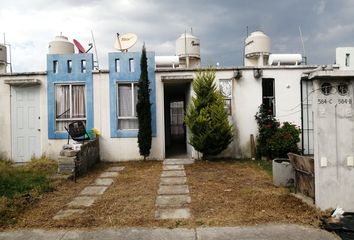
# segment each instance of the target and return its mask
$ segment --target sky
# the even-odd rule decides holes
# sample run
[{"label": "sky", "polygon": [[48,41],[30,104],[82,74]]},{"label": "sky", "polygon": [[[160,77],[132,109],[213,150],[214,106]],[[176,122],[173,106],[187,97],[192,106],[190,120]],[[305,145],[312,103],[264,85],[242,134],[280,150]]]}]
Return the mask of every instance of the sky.
[{"label": "sky", "polygon": [[140,51],[144,42],[148,51],[155,51],[156,55],[175,55],[175,41],[183,33],[192,31],[200,40],[202,65],[241,66],[243,62],[244,41],[248,33],[261,30],[271,38],[271,53],[304,53],[299,31],[300,26],[306,55],[309,64],[333,64],[335,60],[335,47],[354,46],[354,0],[190,0],[55,0],[0,0],[0,43],[3,43],[3,32],[7,44],[11,44],[12,66],[14,72],[33,71],[44,71],[46,67],[46,55],[48,51],[48,43],[61,33],[70,39],[78,39],[85,48],[92,42],[91,31],[93,32],[96,44],[100,69],[107,69],[108,52],[114,52],[114,42],[116,38],[116,33],[124,34],[130,32],[135,33],[138,37],[138,41],[129,51]]}]

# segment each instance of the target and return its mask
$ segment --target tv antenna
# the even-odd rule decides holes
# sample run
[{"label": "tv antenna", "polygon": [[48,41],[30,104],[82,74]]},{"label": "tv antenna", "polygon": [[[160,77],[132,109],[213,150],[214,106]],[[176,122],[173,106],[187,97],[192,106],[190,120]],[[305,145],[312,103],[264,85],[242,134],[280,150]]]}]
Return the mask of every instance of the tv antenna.
[{"label": "tv antenna", "polygon": [[94,36],[93,32],[91,29],[91,33],[94,49],[95,51],[96,61],[93,62],[97,64],[96,65],[94,64],[96,66],[94,66],[96,70],[99,70],[99,64],[97,50]]},{"label": "tv antenna", "polygon": [[301,28],[299,25],[299,32],[302,45],[303,53],[303,60],[305,64],[306,66],[307,64],[307,59],[305,49],[305,47],[302,34]]},{"label": "tv antenna", "polygon": [[121,35],[118,32],[117,34],[117,38],[114,44],[114,48],[122,52],[128,52],[128,49],[132,47],[137,41],[137,35],[136,35],[132,33],[128,33]]}]

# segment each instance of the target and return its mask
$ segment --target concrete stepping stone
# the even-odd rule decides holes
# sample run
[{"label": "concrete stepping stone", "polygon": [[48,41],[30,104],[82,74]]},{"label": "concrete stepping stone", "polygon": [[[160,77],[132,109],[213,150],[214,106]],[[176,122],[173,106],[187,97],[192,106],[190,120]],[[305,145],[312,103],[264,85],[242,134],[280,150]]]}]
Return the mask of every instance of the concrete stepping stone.
[{"label": "concrete stepping stone", "polygon": [[59,220],[67,218],[73,215],[77,215],[82,213],[85,211],[81,209],[67,209],[65,210],[61,210],[52,218],[55,220]]},{"label": "concrete stepping stone", "polygon": [[90,207],[95,202],[96,198],[97,197],[89,196],[91,197],[85,196],[80,196],[75,198],[67,205],[70,207]]},{"label": "concrete stepping stone", "polygon": [[192,159],[165,159],[163,162],[164,165],[180,165],[193,164],[194,162],[194,160]]},{"label": "concrete stepping stone", "polygon": [[187,204],[191,203],[191,197],[187,195],[161,195],[157,197],[156,202],[156,206],[161,207],[182,207]]},{"label": "concrete stepping stone", "polygon": [[184,165],[163,165],[163,169],[164,171],[175,170],[184,170]]},{"label": "concrete stepping stone", "polygon": [[185,177],[186,175],[185,171],[183,170],[177,170],[175,171],[163,171],[161,175],[161,178],[166,177]]},{"label": "concrete stepping stone", "polygon": [[115,166],[117,167],[111,167],[104,171],[107,172],[118,172],[124,170],[125,167]]},{"label": "concrete stepping stone", "polygon": [[187,178],[185,177],[163,177],[165,178],[160,178],[160,185],[183,185],[187,183]]},{"label": "concrete stepping stone", "polygon": [[185,194],[189,194],[189,190],[187,185],[160,185],[158,192],[158,195],[170,195]]},{"label": "concrete stepping stone", "polygon": [[94,180],[96,181],[91,185],[107,186],[109,186],[115,181],[111,178],[98,178]]},{"label": "concrete stepping stone", "polygon": [[117,172],[104,172],[98,177],[101,178],[109,178],[116,177],[120,174]]},{"label": "concrete stepping stone", "polygon": [[190,209],[188,208],[181,208],[177,209],[159,209],[155,211],[155,218],[163,220],[164,219],[187,219],[191,217]]},{"label": "concrete stepping stone", "polygon": [[80,193],[80,195],[102,195],[108,187],[109,186],[88,186],[84,188]]}]

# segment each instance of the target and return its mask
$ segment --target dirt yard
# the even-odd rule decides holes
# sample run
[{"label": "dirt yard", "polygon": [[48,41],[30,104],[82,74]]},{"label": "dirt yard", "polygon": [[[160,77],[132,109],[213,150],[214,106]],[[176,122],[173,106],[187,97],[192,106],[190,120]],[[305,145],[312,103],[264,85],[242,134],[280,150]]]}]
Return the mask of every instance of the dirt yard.
[{"label": "dirt yard", "polygon": [[260,169],[255,162],[247,161],[239,162],[199,162],[186,167],[192,199],[192,212],[196,224],[206,226],[224,226],[247,225],[273,222],[288,223],[309,224],[315,226],[319,225],[320,212],[313,208],[308,206],[298,199],[290,195],[288,189],[276,187],[272,184],[272,178],[270,174],[265,171]]},{"label": "dirt yard", "polygon": [[54,192],[44,194],[37,202],[19,216],[17,223],[9,228],[86,228],[131,226],[148,227],[168,227],[225,226],[245,225],[274,222],[307,224],[318,226],[320,213],[288,194],[288,189],[273,187],[270,175],[251,162],[199,162],[185,167],[192,199],[191,208],[193,217],[189,220],[158,221],[154,219],[155,201],[162,169],[162,162],[152,161],[147,162],[133,162],[114,164],[114,166],[126,166],[109,188],[91,207],[87,208],[83,214],[64,220],[53,220],[52,217],[75,197],[86,186],[93,182],[96,177],[105,169],[113,165],[105,164],[99,164],[95,171],[80,179],[76,183],[66,180],[59,183]]}]

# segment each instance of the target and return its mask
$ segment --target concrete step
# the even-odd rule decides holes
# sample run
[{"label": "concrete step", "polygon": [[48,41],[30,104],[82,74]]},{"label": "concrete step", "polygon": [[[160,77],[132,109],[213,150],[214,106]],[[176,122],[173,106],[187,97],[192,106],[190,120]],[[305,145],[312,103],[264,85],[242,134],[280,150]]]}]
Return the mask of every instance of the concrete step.
[{"label": "concrete step", "polygon": [[165,185],[167,186],[162,185],[159,187],[158,194],[161,195],[174,195],[185,194],[189,194],[189,189],[187,185]]},{"label": "concrete step", "polygon": [[193,164],[194,162],[194,160],[192,159],[165,159],[163,162],[164,165],[180,165]]},{"label": "concrete step", "polygon": [[188,208],[179,208],[177,209],[157,209],[155,212],[155,218],[158,219],[162,220],[167,219],[187,219],[191,217],[190,209]]},{"label": "concrete step", "polygon": [[186,175],[185,171],[183,170],[177,170],[175,171],[163,171],[161,175],[161,178],[166,177],[185,177]]},{"label": "concrete step", "polygon": [[156,202],[156,206],[159,207],[182,207],[190,203],[191,203],[191,197],[188,195],[159,195],[161,196],[157,196]]},{"label": "concrete step", "polygon": [[185,177],[164,177],[160,179],[160,185],[185,185],[187,182],[187,178]]}]

